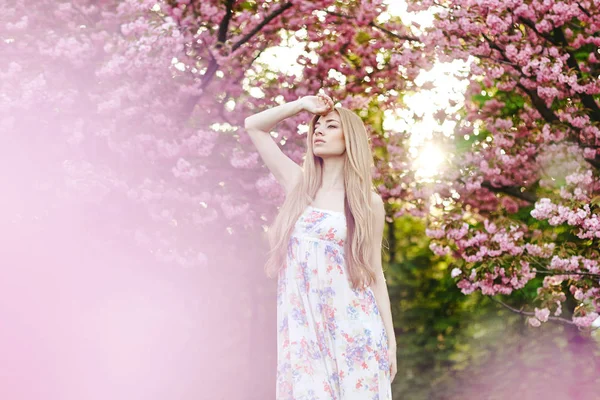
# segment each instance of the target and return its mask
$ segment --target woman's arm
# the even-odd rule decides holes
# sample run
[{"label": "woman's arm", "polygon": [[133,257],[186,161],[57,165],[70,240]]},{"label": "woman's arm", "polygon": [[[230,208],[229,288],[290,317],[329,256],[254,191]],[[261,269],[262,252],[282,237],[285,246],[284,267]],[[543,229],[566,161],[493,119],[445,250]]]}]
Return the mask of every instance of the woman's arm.
[{"label": "woman's arm", "polygon": [[382,268],[381,251],[381,245],[383,237],[383,233],[385,222],[385,210],[383,201],[379,195],[373,195],[374,215],[374,246],[372,256],[373,267],[376,274],[376,281],[371,287],[373,291],[377,304],[380,313],[385,327],[388,339],[388,347],[391,349],[396,349],[396,341],[393,324],[389,295]]},{"label": "woman's arm", "polygon": [[271,108],[250,116],[245,119],[245,130],[256,130],[268,132],[279,122],[300,112],[305,110],[311,113],[322,115],[332,110],[334,106],[333,100],[328,96],[324,94],[319,94],[315,96],[305,96],[293,101]]},{"label": "woman's arm", "polygon": [[250,116],[245,119],[245,128],[250,134],[250,131],[255,131],[270,132],[279,122],[304,110],[303,98],[299,99],[270,108]]},{"label": "woman's arm", "polygon": [[284,153],[269,133],[278,122],[303,110],[303,106],[300,99],[271,108],[250,116],[245,119],[245,129],[261,158],[266,166],[284,190],[287,196],[295,185],[302,173],[301,167]]},{"label": "woman's arm", "polygon": [[284,189],[287,195],[295,185],[301,175],[302,171],[301,167],[284,153],[273,139],[269,133],[277,123],[304,110],[314,113],[321,113],[333,108],[333,103],[331,99],[323,94],[318,96],[306,96],[294,101],[279,105],[250,116],[245,119],[245,128],[263,161],[275,178]]}]

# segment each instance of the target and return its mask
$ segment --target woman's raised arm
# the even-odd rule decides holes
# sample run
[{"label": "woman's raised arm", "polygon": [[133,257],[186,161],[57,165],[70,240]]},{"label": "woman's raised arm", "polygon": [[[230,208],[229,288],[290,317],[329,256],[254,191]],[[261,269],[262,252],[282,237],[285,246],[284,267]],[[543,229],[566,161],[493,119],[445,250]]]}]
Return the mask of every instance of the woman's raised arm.
[{"label": "woman's raised arm", "polygon": [[301,167],[283,153],[269,133],[276,125],[279,122],[302,111],[307,111],[317,114],[322,114],[327,112],[333,107],[333,103],[329,97],[324,95],[306,96],[290,102],[270,108],[250,116],[245,119],[245,128],[265,164],[277,180],[284,188],[287,195],[296,183],[302,172]]}]

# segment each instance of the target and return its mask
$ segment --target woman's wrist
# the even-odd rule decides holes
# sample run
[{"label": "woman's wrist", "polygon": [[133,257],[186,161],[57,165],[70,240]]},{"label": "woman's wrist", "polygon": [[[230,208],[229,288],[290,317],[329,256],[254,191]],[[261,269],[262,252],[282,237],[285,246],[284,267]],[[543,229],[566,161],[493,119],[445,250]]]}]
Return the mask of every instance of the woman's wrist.
[{"label": "woman's wrist", "polygon": [[297,112],[305,111],[304,101],[303,103],[302,97],[301,97],[292,102],[294,102],[295,103]]}]

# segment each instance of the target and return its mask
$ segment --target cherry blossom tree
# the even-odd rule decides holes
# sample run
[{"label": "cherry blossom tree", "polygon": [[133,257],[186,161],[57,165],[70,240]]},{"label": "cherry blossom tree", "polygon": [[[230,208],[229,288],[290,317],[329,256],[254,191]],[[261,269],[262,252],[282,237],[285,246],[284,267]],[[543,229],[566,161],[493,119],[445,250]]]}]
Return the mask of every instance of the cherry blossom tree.
[{"label": "cherry blossom tree", "polygon": [[[219,231],[224,239],[263,223],[269,210],[282,199],[282,191],[268,171],[260,168],[259,157],[240,128],[243,117],[275,102],[288,101],[323,88],[345,105],[358,108],[367,103],[382,110],[397,105],[420,69],[428,67],[433,60],[424,56],[415,37],[396,19],[381,24],[376,21],[385,7],[381,2],[341,2],[326,0],[312,2],[160,1],[91,2],[81,1],[67,2],[38,1],[34,6],[21,1],[3,2],[2,48],[4,56],[2,63],[2,130],[11,133],[10,157],[37,159],[36,166],[24,167],[19,182],[36,182],[11,194],[23,223],[32,216],[31,209],[49,210],[50,202],[67,210],[74,204],[87,204],[87,217],[99,225],[120,217],[118,237],[132,241],[164,262],[173,262],[186,267],[207,264],[211,247],[197,244],[210,242],[207,232]],[[282,44],[287,36],[306,44],[306,54],[297,59],[303,67],[301,75],[275,74],[257,60],[265,49]],[[300,163],[304,147],[304,136],[298,134],[298,126],[306,123],[307,115],[298,115],[277,127],[285,152]],[[44,204],[20,200],[45,198]],[[260,95],[250,96],[249,89],[259,89]]]},{"label": "cherry blossom tree", "polygon": [[[437,14],[433,27],[425,33],[438,39],[436,48],[429,47],[442,59],[462,59],[469,62],[470,85],[464,114],[451,116],[458,122],[456,133],[458,153],[450,158],[446,173],[435,190],[439,195],[432,205],[438,210],[427,233],[432,238],[431,249],[438,254],[451,254],[459,260],[452,272],[465,295],[477,291],[487,295],[508,294],[527,285],[538,287],[533,311],[528,312],[516,310],[530,316],[529,321],[533,327],[552,319],[588,328],[600,312],[599,258],[600,222],[599,218],[600,112],[598,102],[599,44],[599,3],[595,1],[516,1],[411,1],[409,9],[413,11],[434,8]],[[565,301],[568,305],[567,317],[562,317]]]},{"label": "cherry blossom tree", "polygon": [[[412,79],[433,62],[412,33],[398,18],[380,19],[385,6],[381,1],[164,1],[160,0],[48,1],[0,0],[2,23],[0,27],[0,127],[4,140],[0,151],[3,168],[2,227],[9,253],[2,262],[13,267],[11,283],[22,282],[41,301],[20,305],[22,312],[37,321],[48,321],[46,308],[66,309],[60,298],[78,298],[77,322],[103,326],[88,333],[87,339],[120,325],[127,329],[109,349],[91,354],[101,366],[118,346],[121,356],[144,344],[155,349],[151,334],[139,335],[140,327],[167,335],[173,345],[184,343],[180,335],[189,335],[215,364],[203,369],[184,358],[179,362],[204,378],[203,394],[224,390],[219,379],[236,363],[258,359],[271,341],[264,340],[263,323],[269,321],[255,297],[265,285],[256,285],[262,253],[251,250],[265,243],[260,235],[283,198],[283,191],[262,164],[241,124],[248,114],[322,89],[348,107],[364,111],[363,116],[373,122],[372,141],[379,147],[377,164],[390,168],[385,147],[389,141],[401,149],[400,138],[385,137],[380,125],[385,110],[401,104],[404,91],[414,90]],[[306,48],[297,61],[303,67],[300,74],[275,73],[260,57],[268,49],[294,40]],[[310,116],[301,114],[277,126],[276,139],[286,153],[299,163],[306,147],[302,130]],[[156,303],[159,281],[166,286],[173,280],[181,290]],[[65,343],[54,342],[55,348],[88,349],[84,336]],[[396,183],[410,180],[409,175],[384,175],[393,196]],[[249,305],[238,319],[223,321],[221,311],[239,312],[238,303]],[[126,294],[114,289],[131,274],[135,277]],[[72,327],[73,316],[54,315],[54,323]],[[84,282],[98,278],[83,290],[78,289],[75,281]],[[140,373],[148,369],[114,371],[123,375]],[[64,350],[63,360],[82,362]],[[144,314],[130,308],[143,300]],[[198,326],[197,320],[215,326],[211,331]],[[232,385],[228,397],[240,397]],[[225,286],[228,296],[216,297]],[[174,307],[178,301],[195,306]],[[245,389],[256,380],[247,378]],[[217,297],[219,308],[211,307]],[[54,332],[45,325],[41,331]]]}]

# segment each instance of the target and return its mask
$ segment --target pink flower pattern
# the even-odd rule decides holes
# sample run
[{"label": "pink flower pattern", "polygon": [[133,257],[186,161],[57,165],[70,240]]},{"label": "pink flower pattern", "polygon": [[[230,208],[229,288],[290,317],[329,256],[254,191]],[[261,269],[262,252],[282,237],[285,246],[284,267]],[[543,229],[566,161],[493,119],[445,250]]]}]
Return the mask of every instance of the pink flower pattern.
[{"label": "pink flower pattern", "polygon": [[277,363],[276,400],[392,400],[388,355],[388,339],[374,295],[370,287],[358,290],[351,288],[344,259],[344,245],[346,238],[346,222],[344,213],[321,209],[309,206],[297,221],[288,245],[286,264],[278,276],[277,295],[278,358]]}]

